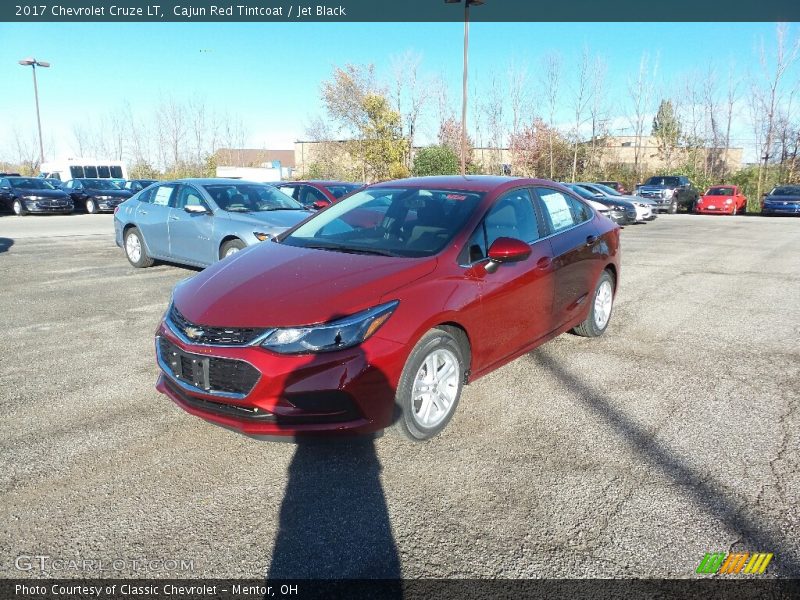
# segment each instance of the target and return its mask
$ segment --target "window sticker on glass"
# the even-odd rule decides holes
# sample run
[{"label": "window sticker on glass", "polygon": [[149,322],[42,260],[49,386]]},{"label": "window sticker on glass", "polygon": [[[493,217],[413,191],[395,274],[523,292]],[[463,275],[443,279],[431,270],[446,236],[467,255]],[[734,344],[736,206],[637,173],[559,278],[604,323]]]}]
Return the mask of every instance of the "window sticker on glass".
[{"label": "window sticker on glass", "polygon": [[169,186],[161,186],[157,189],[153,203],[159,205],[166,206],[168,203],[173,190],[173,188]]},{"label": "window sticker on glass", "polygon": [[542,193],[541,198],[550,216],[554,230],[557,230],[571,226],[573,222],[571,211],[566,199],[561,193],[557,193],[546,194]]}]

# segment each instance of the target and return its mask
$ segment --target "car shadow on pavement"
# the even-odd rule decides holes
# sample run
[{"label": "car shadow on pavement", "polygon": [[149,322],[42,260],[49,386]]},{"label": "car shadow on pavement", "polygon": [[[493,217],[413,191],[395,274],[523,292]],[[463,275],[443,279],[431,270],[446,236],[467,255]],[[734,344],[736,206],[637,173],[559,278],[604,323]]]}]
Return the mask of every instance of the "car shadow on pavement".
[{"label": "car shadow on pavement", "polygon": [[[394,538],[381,478],[381,465],[376,452],[374,437],[340,437],[334,438],[295,437],[296,448],[288,470],[288,479],[279,515],[278,529],[267,575],[267,580],[309,579],[383,579],[381,586],[382,597],[402,598],[400,558]],[[374,367],[369,372],[367,384],[374,402],[386,402],[389,419],[394,411],[394,391],[383,372]],[[340,388],[346,378],[369,366],[369,358],[357,347],[352,350],[356,360],[348,363],[349,367],[343,371]],[[301,381],[289,376],[282,384],[288,399]],[[310,360],[309,366],[320,360],[318,356]]]},{"label": "car shadow on pavement", "polygon": [[278,531],[267,576],[268,580],[281,579],[398,579],[401,575],[400,561],[393,534],[380,477],[381,466],[375,451],[374,441],[370,440],[299,442],[289,469],[289,476],[280,512]]},{"label": "car shadow on pavement", "polygon": [[14,244],[14,240],[9,238],[0,237],[0,253],[3,253],[9,250],[10,248]]},{"label": "car shadow on pavement", "polygon": [[757,515],[745,509],[743,500],[730,496],[705,473],[694,469],[664,442],[656,439],[645,429],[616,407],[615,403],[594,390],[580,379],[561,366],[545,352],[539,350],[528,354],[527,358],[537,363],[564,383],[573,393],[576,399],[597,417],[608,425],[653,468],[681,486],[697,505],[721,522],[738,536],[738,544],[742,546],[744,551],[774,553],[774,565],[781,576],[800,577],[800,566],[791,549],[778,532],[770,532]]}]

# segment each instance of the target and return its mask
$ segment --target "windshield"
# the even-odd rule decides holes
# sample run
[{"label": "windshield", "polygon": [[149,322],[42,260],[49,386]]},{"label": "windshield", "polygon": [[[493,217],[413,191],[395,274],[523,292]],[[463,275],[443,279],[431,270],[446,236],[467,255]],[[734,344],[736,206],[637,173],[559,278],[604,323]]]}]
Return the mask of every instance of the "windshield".
[{"label": "windshield", "polygon": [[258,212],[278,210],[304,210],[302,205],[272,186],[254,183],[237,183],[235,184],[212,184],[203,186],[221,209],[230,212]]},{"label": "windshield", "polygon": [[396,187],[391,189],[381,187],[358,192],[318,214],[280,241],[288,245],[334,251],[409,257],[431,256],[441,251],[465,224],[479,204],[483,194],[474,192]]},{"label": "windshield", "polygon": [[603,184],[593,184],[594,187],[597,188],[607,195],[616,196],[622,196],[622,194],[613,188]]},{"label": "windshield", "polygon": [[566,188],[567,187],[574,192],[584,198],[592,200],[596,200],[598,196],[581,186],[577,184],[566,184]]},{"label": "windshield", "polygon": [[84,179],[80,180],[85,187],[89,189],[100,190],[120,190],[119,186],[114,182],[106,179]]},{"label": "windshield", "polygon": [[735,195],[734,188],[730,187],[714,187],[716,188],[711,188],[707,191],[705,195],[710,196],[731,196]]},{"label": "windshield", "polygon": [[650,177],[644,185],[663,186],[668,186],[677,187],[679,184],[678,177]]},{"label": "windshield", "polygon": [[341,198],[346,195],[355,191],[363,186],[356,184],[337,184],[335,185],[326,185],[325,188],[337,199]]},{"label": "windshield", "polygon": [[56,189],[52,184],[45,180],[37,178],[21,178],[19,179],[11,179],[9,180],[12,187],[16,188],[25,189],[50,190]]},{"label": "windshield", "polygon": [[800,186],[782,186],[774,189],[769,195],[776,196],[793,196],[800,195]]}]

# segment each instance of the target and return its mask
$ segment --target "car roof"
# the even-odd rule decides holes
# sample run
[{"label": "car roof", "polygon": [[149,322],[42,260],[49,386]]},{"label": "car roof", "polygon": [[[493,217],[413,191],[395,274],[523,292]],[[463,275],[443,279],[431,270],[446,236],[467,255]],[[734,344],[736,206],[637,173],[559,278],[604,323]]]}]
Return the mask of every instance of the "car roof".
[{"label": "car roof", "polygon": [[449,176],[438,176],[416,177],[381,182],[370,185],[369,187],[411,187],[448,189],[479,192],[487,192],[519,184],[524,185],[552,185],[557,182],[541,179],[531,179],[515,177],[487,175],[470,175],[464,176],[453,175]]},{"label": "car roof", "polygon": [[275,185],[309,184],[326,185],[346,185],[363,186],[363,183],[346,181],[336,180],[299,180],[297,181],[285,181],[277,182],[273,185]]},{"label": "car roof", "polygon": [[267,185],[260,182],[246,179],[224,178],[182,178],[176,180],[162,182],[164,183],[191,183],[199,185],[228,184],[235,184],[239,183]]}]

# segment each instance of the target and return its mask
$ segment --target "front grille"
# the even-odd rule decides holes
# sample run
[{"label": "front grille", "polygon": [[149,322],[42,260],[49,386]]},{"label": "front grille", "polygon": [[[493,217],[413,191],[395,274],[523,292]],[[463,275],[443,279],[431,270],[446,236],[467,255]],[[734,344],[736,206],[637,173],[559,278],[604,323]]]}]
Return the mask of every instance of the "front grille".
[{"label": "front grille", "polygon": [[209,327],[192,323],[181,314],[173,304],[169,313],[169,318],[175,330],[192,343],[212,345],[244,345],[248,344],[264,333],[267,329],[251,328]]},{"label": "front grille", "polygon": [[259,371],[248,363],[240,360],[200,355],[183,351],[165,337],[159,337],[159,350],[163,365],[169,370],[169,374],[175,379],[207,393],[212,394],[218,393],[239,395],[243,397],[250,393],[260,377]]}]

